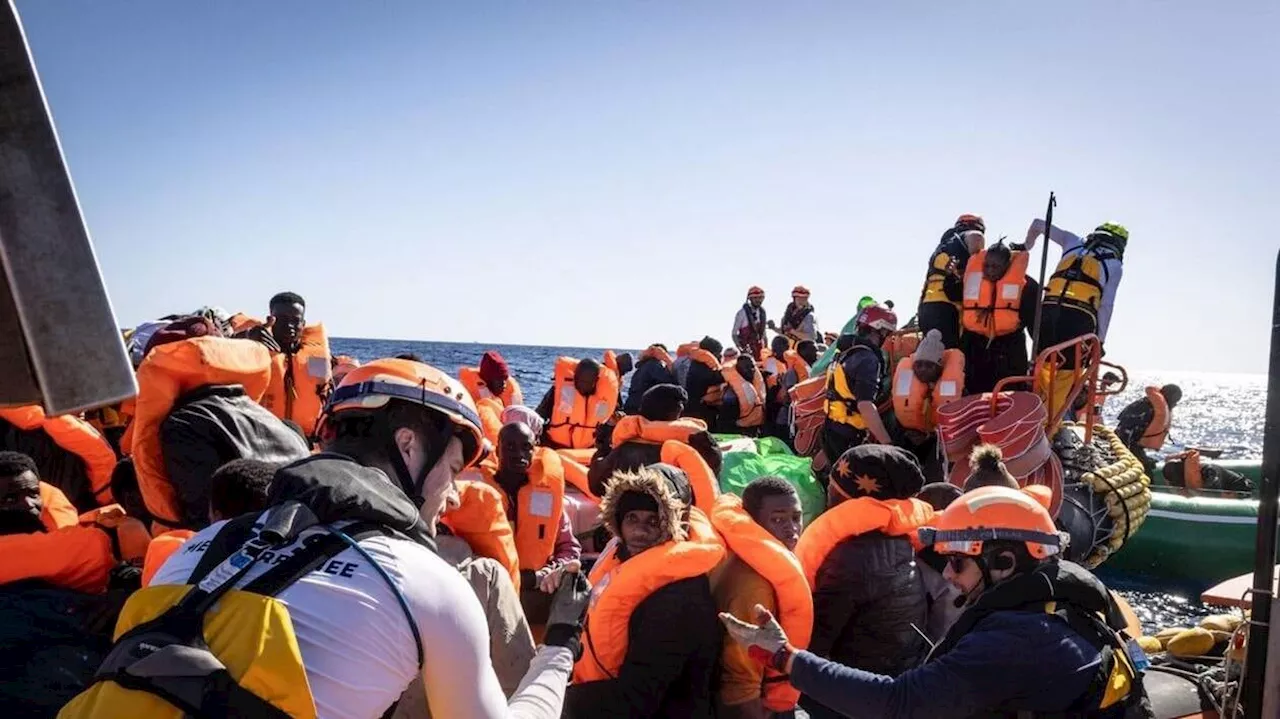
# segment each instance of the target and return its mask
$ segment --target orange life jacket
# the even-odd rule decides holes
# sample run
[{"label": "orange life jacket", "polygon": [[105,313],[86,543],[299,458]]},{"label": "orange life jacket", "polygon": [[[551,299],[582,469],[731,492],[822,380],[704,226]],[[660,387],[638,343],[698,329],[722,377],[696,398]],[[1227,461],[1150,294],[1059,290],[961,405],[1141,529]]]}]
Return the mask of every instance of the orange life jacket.
[{"label": "orange life jacket", "polygon": [[694,506],[706,513],[711,512],[720,493],[717,478],[703,457],[691,445],[675,440],[668,440],[662,444],[660,452],[660,461],[678,468],[685,472],[689,479],[693,494]]},{"label": "orange life jacket", "polygon": [[271,380],[272,360],[266,348],[254,341],[204,336],[162,345],[153,349],[139,367],[137,375],[139,391],[133,428],[133,454],[139,487],[147,509],[165,530],[181,527],[181,512],[176,493],[167,476],[159,428],[181,395],[207,385],[242,385],[248,397],[258,402]]},{"label": "orange life jacket", "polygon": [[671,369],[673,365],[673,361],[669,353],[664,349],[656,345],[651,346],[642,351],[639,358],[641,360],[650,358],[655,359],[662,363],[667,369]]},{"label": "orange life jacket", "polygon": [[573,487],[586,497],[599,503],[600,499],[591,490],[588,477],[589,467],[565,455],[563,450],[556,451],[560,458],[566,484]]},{"label": "orange life jacket", "polygon": [[612,436],[612,447],[616,449],[625,442],[634,441],[655,444],[661,444],[669,440],[688,443],[690,436],[707,431],[707,424],[699,418],[685,417],[670,421],[649,420],[637,415],[629,415],[619,419],[614,428]]},{"label": "orange life jacket", "polygon": [[790,369],[795,371],[797,378],[797,384],[808,379],[810,374],[810,365],[794,350],[788,350],[784,355],[784,361]]},{"label": "orange life jacket", "polygon": [[767,389],[773,389],[777,387],[782,377],[788,369],[785,356],[781,357],[774,356],[771,352],[765,352],[765,358],[758,369],[768,374],[765,380],[765,385]]},{"label": "orange life jacket", "polygon": [[693,351],[699,349],[699,342],[695,341],[683,343],[677,347],[676,357],[678,358],[691,355]]},{"label": "orange life jacket", "polygon": [[[811,637],[814,618],[813,598],[803,568],[791,551],[751,518],[742,505],[741,498],[727,493],[719,498],[712,509],[710,520],[731,553],[744,562],[773,587],[777,608],[775,615],[791,644],[800,649],[806,648]],[[773,712],[785,712],[794,709],[800,693],[787,680],[785,676],[766,668],[762,697],[764,707]],[[744,621],[755,623],[755,617],[738,617]]]},{"label": "orange life jacket", "polygon": [[112,550],[111,539],[106,532],[96,527],[74,526],[51,531],[0,536],[0,556],[5,557],[0,563],[0,585],[26,580],[41,580],[62,588],[101,594],[107,587],[110,573],[117,562]]},{"label": "orange life jacket", "polygon": [[804,531],[799,540],[795,553],[803,568],[810,588],[815,590],[817,573],[828,555],[843,541],[873,531],[879,531],[889,536],[908,536],[914,547],[919,548],[916,530],[931,523],[935,513],[929,504],[914,498],[902,500],[878,500],[867,496],[846,500],[822,513]]},{"label": "orange life jacket", "polygon": [[51,531],[65,527],[78,526],[79,522],[79,514],[75,507],[60,489],[53,485],[40,481],[39,486],[39,495],[42,506],[41,520],[47,530]]},{"label": "orange life jacket", "polygon": [[923,336],[917,331],[910,331],[902,330],[890,335],[881,346],[887,360],[886,367],[895,367],[902,358],[913,355]]},{"label": "orange life jacket", "polygon": [[[564,509],[565,478],[561,458],[554,450],[535,446],[533,459],[528,472],[529,481],[518,490],[516,501],[514,540],[517,551],[519,569],[536,571],[546,566],[553,555]],[[511,516],[508,495],[496,481],[497,464],[487,461],[479,467],[484,480],[498,492],[507,516]]]},{"label": "orange life jacket", "polygon": [[1184,459],[1184,481],[1185,487],[1189,490],[1199,490],[1203,489],[1203,472],[1201,462],[1201,456],[1199,451],[1194,449],[1186,452]]},{"label": "orange life jacket", "polygon": [[945,350],[942,357],[942,373],[938,381],[930,387],[917,378],[913,370],[914,356],[901,358],[894,373],[892,398],[895,414],[903,427],[923,432],[932,432],[936,427],[936,409],[944,404],[958,398],[963,394],[964,380],[964,355],[958,350]]},{"label": "orange life jacket", "polygon": [[196,533],[190,530],[179,529],[163,533],[153,538],[147,549],[143,563],[141,581],[143,587],[149,586],[159,568],[189,540]]},{"label": "orange life jacket", "polygon": [[750,428],[757,427],[763,424],[766,394],[765,385],[761,372],[757,370],[753,376],[752,382],[748,384],[734,366],[722,369],[722,375],[737,397],[739,405],[739,417],[736,425],[742,428]]},{"label": "orange life jacket", "polygon": [[501,416],[504,408],[498,398],[490,396],[476,401],[477,413],[481,421],[481,429],[486,439],[496,448],[498,440],[497,436],[502,427]]},{"label": "orange life jacket", "polygon": [[560,454],[562,459],[567,459],[576,462],[585,466],[589,466],[595,454],[595,447],[578,449],[558,448],[555,451]]},{"label": "orange life jacket", "polygon": [[[481,399],[495,397],[481,378],[477,367],[460,367],[459,372],[459,380],[478,404]],[[498,398],[504,408],[509,406],[523,404],[523,395],[519,384],[514,376],[508,376],[502,395]]]},{"label": "orange life jacket", "polygon": [[48,417],[38,404],[18,407],[0,408],[0,418],[20,429],[28,431],[42,431],[61,449],[80,458],[85,466],[86,474],[94,499],[99,506],[113,502],[110,486],[110,479],[117,461],[115,451],[99,431],[86,421],[71,415]]},{"label": "orange life jacket", "polygon": [[[669,541],[622,562],[617,557],[618,539],[611,540],[589,574],[592,590],[584,631],[583,655],[574,665],[573,682],[588,682],[616,678],[622,666],[628,647],[629,621],[635,609],[654,592],[674,582],[708,574],[724,558],[725,548],[706,517],[698,509],[691,509],[688,540]],[[661,631],[663,628],[646,628],[645,631]]]},{"label": "orange life jacket", "polygon": [[[696,345],[689,353],[692,361],[702,364],[717,373],[722,373],[722,364],[716,356],[710,352]],[[722,401],[724,390],[724,383],[710,386],[703,395],[702,402],[708,405],[719,405]]]},{"label": "orange life jacket", "polygon": [[1154,411],[1153,418],[1139,441],[1140,446],[1153,450],[1158,450],[1162,448],[1167,438],[1171,423],[1171,413],[1166,399],[1160,391],[1160,387],[1149,386],[1145,387],[1145,395],[1152,405]]},{"label": "orange life jacket", "polygon": [[520,585],[520,561],[512,529],[503,506],[503,493],[482,480],[460,479],[456,482],[460,500],[459,506],[444,513],[441,520],[456,536],[465,541],[476,555],[496,560],[507,570],[518,592]]},{"label": "orange life jacket", "polygon": [[152,539],[150,533],[144,523],[138,519],[128,516],[120,505],[113,504],[97,508],[80,515],[78,519],[80,526],[97,527],[107,532],[112,541],[115,556],[121,561],[142,564]]},{"label": "orange life jacket", "polygon": [[281,352],[271,354],[271,384],[259,402],[279,418],[297,423],[308,437],[313,435],[330,388],[331,372],[330,351],[326,333],[321,323],[303,327],[298,352],[292,355]]},{"label": "orange life jacket", "polygon": [[1021,329],[1020,309],[1023,290],[1026,284],[1029,253],[1024,251],[1013,251],[1010,265],[1004,276],[994,283],[984,278],[983,268],[987,250],[971,255],[966,267],[962,307],[962,316],[964,329],[991,338],[1010,334]]},{"label": "orange life jacket", "polygon": [[595,392],[589,397],[582,396],[573,385],[574,373],[579,361],[567,356],[556,359],[552,416],[547,426],[547,436],[558,446],[572,448],[594,448],[596,427],[608,421],[617,409],[620,383],[615,356],[610,351],[605,353],[605,360],[601,367]]}]

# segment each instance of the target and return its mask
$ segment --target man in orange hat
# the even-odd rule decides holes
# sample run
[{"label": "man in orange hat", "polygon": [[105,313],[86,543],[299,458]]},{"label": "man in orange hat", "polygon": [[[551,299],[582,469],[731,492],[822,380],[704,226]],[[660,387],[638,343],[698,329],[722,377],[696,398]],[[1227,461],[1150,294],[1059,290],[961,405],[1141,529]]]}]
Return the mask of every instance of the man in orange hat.
[{"label": "man in orange hat", "polygon": [[804,340],[817,341],[820,336],[816,323],[813,306],[809,303],[810,291],[802,285],[797,285],[792,292],[792,302],[786,307],[780,327],[769,321],[768,328],[786,337],[794,344]]},{"label": "man in orange hat", "polygon": [[742,352],[749,353],[758,362],[763,360],[763,350],[767,346],[766,337],[767,319],[763,304],[765,294],[763,289],[753,285],[748,292],[746,301],[736,315],[732,335],[733,342]]}]

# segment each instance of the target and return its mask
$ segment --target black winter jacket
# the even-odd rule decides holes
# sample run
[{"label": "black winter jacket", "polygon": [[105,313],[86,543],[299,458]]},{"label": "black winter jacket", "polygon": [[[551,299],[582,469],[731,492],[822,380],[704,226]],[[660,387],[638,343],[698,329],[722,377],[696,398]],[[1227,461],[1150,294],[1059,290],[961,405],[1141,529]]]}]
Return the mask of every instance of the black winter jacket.
[{"label": "black winter jacket", "polygon": [[[608,481],[616,471],[633,471],[661,461],[661,445],[633,440],[625,442],[610,450],[599,445],[588,469],[588,480],[591,491],[598,497],[604,497]],[[722,453],[717,443],[706,433],[690,436],[690,444],[707,463],[712,471],[718,478],[722,464]]]},{"label": "black winter jacket", "polygon": [[921,576],[915,564],[915,554],[909,539],[871,532],[850,538],[839,544],[824,560],[816,576],[814,630],[809,649],[815,654],[852,667],[893,677],[916,665],[929,649],[912,625],[923,630],[927,623],[927,600]]},{"label": "black winter jacket", "polygon": [[182,515],[179,519],[183,527],[198,530],[208,525],[209,485],[212,474],[226,462],[236,459],[247,458],[282,464],[306,457],[311,453],[301,435],[250,398],[239,384],[200,387],[181,397],[159,429],[166,472],[176,492]]},{"label": "black winter jacket", "polygon": [[684,385],[689,397],[684,416],[700,418],[704,420],[709,427],[716,427],[719,412],[718,407],[704,404],[702,400],[708,389],[719,384],[723,384],[724,380],[720,372],[713,370],[700,362],[694,361],[691,365]]},{"label": "black winter jacket", "polygon": [[[597,717],[644,719],[652,717],[702,719],[713,716],[712,681],[720,656],[722,636],[708,577],[700,576],[674,582],[654,592],[634,610],[628,626],[628,647],[622,667],[615,679],[571,685],[566,692],[563,718],[590,719]],[[584,653],[591,651],[590,646],[583,646]]]},{"label": "black winter jacket", "polygon": [[675,375],[659,360],[652,357],[640,359],[636,366],[623,407],[625,414],[639,414],[641,398],[646,391],[657,384],[678,384]]}]

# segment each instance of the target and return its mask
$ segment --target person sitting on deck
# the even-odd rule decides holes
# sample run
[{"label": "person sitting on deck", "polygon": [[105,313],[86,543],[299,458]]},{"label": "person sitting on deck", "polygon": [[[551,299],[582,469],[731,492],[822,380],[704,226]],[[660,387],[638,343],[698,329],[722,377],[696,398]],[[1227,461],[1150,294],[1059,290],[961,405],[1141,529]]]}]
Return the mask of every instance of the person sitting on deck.
[{"label": "person sitting on deck", "polygon": [[661,384],[678,384],[673,369],[673,362],[665,345],[656,342],[642,352],[636,364],[631,380],[626,400],[623,406],[624,412],[629,415],[639,413],[642,398],[649,388]]},{"label": "person sitting on deck", "polygon": [[[718,502],[711,517],[712,523],[724,537],[731,553],[712,575],[713,591],[718,609],[744,619],[753,619],[755,605],[763,606],[775,615],[780,615],[780,600],[789,620],[796,622],[801,633],[811,631],[813,616],[813,600],[802,569],[793,554],[803,528],[802,506],[795,487],[780,477],[764,476],[754,480],[743,490],[742,499],[727,495]],[[722,650],[716,716],[720,719],[751,719],[776,716],[794,710],[798,694],[784,679],[752,659],[740,644],[727,641]],[[767,578],[756,565],[769,573]],[[741,522],[744,513],[748,522]]]},{"label": "person sitting on deck", "polygon": [[292,292],[282,292],[271,298],[266,323],[256,324],[256,320],[243,319],[240,326],[251,325],[234,336],[256,341],[264,345],[271,354],[271,382],[261,400],[262,405],[282,420],[297,422],[308,438],[314,435],[318,420],[331,387],[331,353],[323,325],[305,323],[306,303],[302,297]]},{"label": "person sitting on deck", "polygon": [[[928,649],[918,630],[926,625],[928,606],[915,559],[914,532],[934,519],[932,507],[915,497],[925,482],[916,458],[900,448],[882,445],[863,445],[849,449],[835,462],[828,487],[828,508],[805,531],[795,549],[814,595],[814,623],[809,649],[819,656],[893,677],[915,665]],[[839,716],[838,706],[809,695],[800,703],[814,719]]]},{"label": "person sitting on deck", "polygon": [[727,364],[721,372],[726,384],[717,425],[720,432],[724,433],[757,436],[764,424],[767,395],[765,378],[750,355],[743,353],[731,364]]},{"label": "person sitting on deck", "polygon": [[725,557],[725,548],[704,514],[691,508],[692,492],[678,470],[667,472],[653,467],[614,474],[600,509],[613,539],[591,571],[592,597],[582,638],[583,653],[574,668],[573,681],[565,695],[564,718],[629,717],[636,719],[693,719],[713,716],[712,683],[720,653],[721,635],[715,621],[716,609],[708,575]]},{"label": "person sitting on deck", "polygon": [[688,401],[683,415],[700,419],[710,427],[715,426],[719,415],[719,406],[722,401],[724,382],[721,372],[722,364],[720,357],[724,346],[712,337],[708,336],[703,338],[689,354],[689,365],[683,385],[688,395]]},{"label": "person sitting on deck", "polygon": [[620,403],[619,373],[592,358],[574,359],[563,357],[557,360],[554,383],[537,406],[536,411],[546,422],[542,444],[549,447],[583,449],[593,447],[596,441],[596,429],[611,419]]},{"label": "person sitting on deck", "polygon": [[964,355],[958,350],[945,350],[941,334],[936,328],[926,333],[913,354],[899,361],[891,380],[894,412],[897,422],[894,443],[911,451],[923,464],[936,454],[937,408],[964,395]]},{"label": "person sitting on deck", "polygon": [[641,401],[638,414],[622,418],[608,433],[607,441],[598,443],[596,452],[588,469],[588,480],[591,491],[597,498],[606,495],[608,480],[618,471],[635,471],[642,467],[662,462],[665,442],[673,440],[682,443],[696,451],[713,475],[718,475],[722,460],[721,450],[710,434],[705,423],[693,417],[681,417],[688,397],[683,388],[673,384],[659,384],[649,389]]},{"label": "person sitting on deck", "polygon": [[922,665],[895,676],[855,668],[792,647],[777,620],[761,608],[753,625],[722,613],[729,634],[774,669],[788,673],[792,684],[808,696],[847,716],[905,719],[913,718],[954,719],[983,716],[1072,716],[1112,719],[1155,716],[1121,630],[1126,623],[1106,587],[1083,567],[1058,558],[1065,542],[1044,505],[1027,493],[1002,487],[984,487],[962,495],[939,515],[932,527],[920,531],[920,540],[947,558],[945,576],[964,594],[966,609]]},{"label": "person sitting on deck", "polygon": [[965,387],[968,394],[991,392],[1000,380],[1008,377],[1028,375],[1030,366],[1028,356],[1028,334],[1034,330],[1036,309],[1040,296],[1040,285],[1026,273],[1030,254],[1021,246],[1007,246],[1001,242],[971,256],[965,269],[962,305],[962,323],[965,331],[961,341],[965,364]]},{"label": "person sitting on deck", "polygon": [[1147,454],[1147,450],[1158,451],[1164,446],[1171,426],[1172,411],[1181,400],[1182,392],[1178,385],[1168,384],[1158,388],[1150,386],[1145,389],[1145,395],[1126,406],[1119,415],[1115,431],[1117,436],[1142,464],[1149,477],[1155,471],[1155,461]]}]

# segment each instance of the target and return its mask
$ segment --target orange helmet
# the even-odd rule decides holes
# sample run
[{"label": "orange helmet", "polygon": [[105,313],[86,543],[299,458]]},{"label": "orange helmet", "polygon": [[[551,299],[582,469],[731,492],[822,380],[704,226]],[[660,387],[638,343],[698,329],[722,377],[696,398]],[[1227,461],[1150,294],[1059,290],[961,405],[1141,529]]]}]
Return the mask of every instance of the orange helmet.
[{"label": "orange helmet", "polygon": [[806,297],[810,296],[810,291],[805,287],[801,285],[798,285],[792,289],[792,296],[802,296]]},{"label": "orange helmet", "polygon": [[934,526],[919,530],[919,537],[925,546],[933,546],[938,553],[982,556],[985,541],[1004,540],[1025,542],[1029,554],[1035,558],[1042,559],[1058,554],[1066,547],[1068,536],[1058,531],[1048,511],[1036,497],[1023,491],[1001,486],[988,486],[969,491],[957,499],[937,517]]},{"label": "orange helmet", "polygon": [[758,286],[753,286],[749,288],[747,295],[747,299],[757,298],[755,297],[763,298],[765,294],[763,289]]},{"label": "orange helmet", "polygon": [[481,423],[474,402],[469,393],[457,380],[424,363],[399,359],[379,359],[347,371],[330,396],[325,412],[326,417],[346,411],[369,411],[384,407],[393,399],[418,404],[442,414],[454,424],[454,433],[463,443],[465,466],[470,466],[480,460],[485,452],[485,441]]}]

